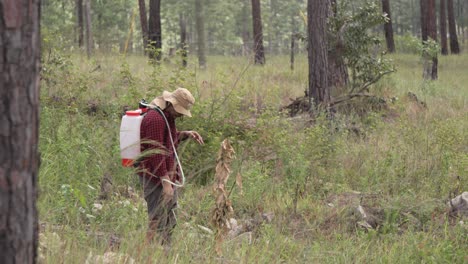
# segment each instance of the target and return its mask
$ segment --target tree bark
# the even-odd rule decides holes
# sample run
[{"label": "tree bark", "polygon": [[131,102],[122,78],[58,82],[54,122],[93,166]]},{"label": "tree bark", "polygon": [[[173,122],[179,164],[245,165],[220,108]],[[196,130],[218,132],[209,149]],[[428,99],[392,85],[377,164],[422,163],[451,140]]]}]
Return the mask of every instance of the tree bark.
[{"label": "tree bark", "polygon": [[[427,10],[427,20],[428,26],[427,24],[428,32],[428,37],[432,39],[436,42],[437,42],[437,35],[436,14],[436,5],[435,0],[427,0],[428,7]],[[438,77],[438,62],[437,53],[432,57],[431,78],[432,80],[436,80]]]},{"label": "tree bark", "polygon": [[[427,45],[425,42],[431,39],[437,42],[436,12],[435,5],[435,0],[420,0],[421,14],[421,27],[422,33],[423,45]],[[423,55],[424,64],[423,79],[429,79],[436,80],[438,77],[438,61],[437,54],[433,55],[429,54],[426,51]]]},{"label": "tree bark", "polygon": [[441,54],[444,55],[448,55],[447,33],[447,27],[446,8],[446,0],[440,0],[440,23],[439,21],[441,40]]},{"label": "tree bark", "polygon": [[460,50],[457,36],[455,18],[453,4],[453,0],[447,0],[448,20],[449,29],[450,41],[450,49],[452,54],[459,54]]},{"label": "tree bark", "polygon": [[158,62],[161,60],[162,54],[162,38],[161,19],[160,8],[161,0],[150,0],[149,21],[148,33],[149,43],[149,47],[152,49],[149,53],[149,58]]},{"label": "tree bark", "polygon": [[[348,71],[343,58],[344,48],[344,43],[343,32],[337,32],[335,35],[335,40],[332,47],[328,50],[328,86],[338,88],[347,87],[349,80],[349,76]],[[329,13],[333,16],[336,16],[338,12],[338,5],[336,0],[330,0],[331,7],[331,11],[333,11]],[[326,45],[332,45],[331,43]]]},{"label": "tree bark", "polygon": [[142,32],[143,44],[143,49],[145,55],[147,53],[146,50],[148,46],[148,22],[146,9],[145,0],[138,0],[139,4],[139,8],[140,20]]},{"label": "tree bark", "polygon": [[76,12],[77,20],[78,40],[78,45],[81,49],[84,45],[84,30],[83,11],[83,0],[77,0],[75,1],[76,5]]},{"label": "tree bark", "polygon": [[87,43],[86,41],[87,47],[87,54],[88,58],[90,58],[92,54],[93,50],[93,39],[91,27],[91,0],[85,0],[85,6],[86,26],[86,35]]},{"label": "tree bark", "polygon": [[205,35],[204,14],[203,5],[202,0],[195,0],[196,25],[197,33],[197,50],[199,66],[201,68],[206,68],[205,42]]},{"label": "tree bark", "polygon": [[278,5],[277,0],[270,0],[270,26],[269,24],[270,31],[268,35],[268,52],[272,53],[273,54],[279,54],[279,40],[281,39],[279,36],[279,31],[275,29],[277,29],[278,24],[277,20],[278,20],[276,16],[278,15]]},{"label": "tree bark", "polygon": [[37,257],[38,235],[38,217],[36,205],[37,193],[37,182],[39,163],[38,142],[39,120],[39,83],[40,61],[40,1],[18,0],[2,0],[0,4],[0,114],[0,177],[0,258],[2,263],[35,263]]},{"label": "tree bark", "polygon": [[421,23],[420,21],[421,29],[421,37],[423,42],[428,40],[428,36],[427,21],[426,23],[427,17],[427,5],[426,1],[428,0],[419,0],[420,2],[420,13]]},{"label": "tree bark", "polygon": [[242,25],[242,40],[243,44],[242,49],[242,56],[247,56],[249,53],[249,28],[249,0],[243,0],[242,3],[243,4],[242,11],[242,21],[240,22]]},{"label": "tree bark", "polygon": [[187,35],[186,25],[186,21],[184,16],[181,12],[179,15],[180,35],[180,48],[181,52],[182,64],[183,67],[187,67],[187,60],[188,54],[186,37]]},{"label": "tree bark", "polygon": [[291,33],[291,37],[290,56],[290,68],[292,72],[294,70],[295,54],[295,48],[296,30],[296,25],[294,15],[293,13],[291,16],[291,26],[292,28]]},{"label": "tree bark", "polygon": [[382,0],[382,8],[384,13],[386,13],[389,20],[384,26],[385,38],[386,38],[387,50],[390,54],[395,52],[395,47],[393,35],[392,21],[389,0]]},{"label": "tree bark", "polygon": [[[460,28],[460,33],[462,37],[462,43],[465,43],[465,23],[464,25],[465,19],[461,19]],[[459,9],[460,13],[460,17],[462,17],[463,18],[465,14],[465,7],[466,1],[462,2]]]},{"label": "tree bark", "polygon": [[410,5],[411,13],[410,11],[411,16],[411,20],[413,36],[414,35],[416,36],[418,32],[418,28],[421,28],[419,27],[418,26],[418,21],[417,16],[415,11],[418,10],[415,7],[414,0],[410,0]]},{"label": "tree bark", "polygon": [[255,58],[254,63],[262,65],[265,64],[265,58],[263,40],[262,22],[261,15],[260,0],[251,0],[252,8],[253,27],[254,43]]},{"label": "tree bark", "polygon": [[325,105],[329,103],[330,99],[330,94],[328,82],[328,62],[327,39],[327,23],[329,8],[329,0],[308,0],[307,4],[308,22],[308,42],[309,82],[309,99],[312,106],[317,106],[321,104]]}]

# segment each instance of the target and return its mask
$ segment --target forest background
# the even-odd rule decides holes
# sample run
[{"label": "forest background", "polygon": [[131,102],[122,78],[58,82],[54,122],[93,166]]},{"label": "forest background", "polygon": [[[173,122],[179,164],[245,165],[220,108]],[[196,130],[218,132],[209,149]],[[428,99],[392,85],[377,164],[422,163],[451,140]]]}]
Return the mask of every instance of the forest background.
[{"label": "forest background", "polygon": [[[139,1],[121,0],[42,0],[41,13],[42,54],[40,124],[40,150],[42,158],[39,177],[40,261],[46,263],[91,263],[107,257],[111,262],[176,263],[234,263],[411,262],[462,263],[468,261],[466,220],[450,213],[449,199],[468,190],[467,82],[466,28],[468,21],[468,1],[452,0],[460,53],[442,56],[440,42],[422,44],[420,0],[390,1],[395,48],[394,54],[387,52],[383,26],[385,22],[380,1],[338,1],[338,19],[360,34],[344,35],[349,52],[344,59],[350,74],[349,87],[331,90],[331,99],[345,99],[330,111],[311,110],[304,95],[309,92],[307,1],[259,1],[263,31],[264,61],[256,64],[251,1],[192,0],[160,2],[161,30],[161,48],[144,49]],[[165,90],[172,90],[179,86],[190,89],[197,99],[192,118],[185,118],[178,124],[180,129],[196,129],[205,138],[206,145],[182,144],[180,154],[188,182],[181,192],[173,248],[168,252],[158,246],[144,243],[147,222],[146,209],[134,170],[121,167],[118,141],[120,120],[125,109],[135,109],[142,98],[151,100]],[[216,239],[218,226],[212,224],[212,214],[216,205],[213,187],[221,142],[228,138],[237,154],[230,165],[232,173],[227,185],[233,211],[227,218],[235,232],[226,232],[223,243]],[[423,67],[438,54],[438,79],[423,78]],[[364,96],[346,97],[354,84],[359,88],[371,81]],[[437,4],[434,18],[440,26],[440,8]],[[185,45],[181,45],[182,29],[186,27]],[[188,47],[188,56],[185,60],[183,47]],[[151,21],[149,1],[145,4]]]}]

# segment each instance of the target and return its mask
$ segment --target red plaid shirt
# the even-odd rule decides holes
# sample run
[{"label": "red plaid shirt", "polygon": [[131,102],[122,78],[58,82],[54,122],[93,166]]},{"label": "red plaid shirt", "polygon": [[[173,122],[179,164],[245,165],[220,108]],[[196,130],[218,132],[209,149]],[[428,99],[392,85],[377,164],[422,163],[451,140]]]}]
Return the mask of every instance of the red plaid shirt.
[{"label": "red plaid shirt", "polygon": [[[162,115],[156,110],[149,110],[142,121],[140,131],[140,137],[142,141],[141,148],[141,152],[144,157],[139,166],[139,174],[140,176],[149,178],[157,184],[160,184],[160,177],[167,176],[174,182],[180,180],[176,168],[176,163],[173,148],[166,123]],[[176,128],[175,123],[175,119],[167,113],[163,111],[168,121],[176,149],[178,144],[178,137],[179,133]],[[152,153],[148,156],[145,156],[145,152],[149,150],[154,151],[158,153]]]}]

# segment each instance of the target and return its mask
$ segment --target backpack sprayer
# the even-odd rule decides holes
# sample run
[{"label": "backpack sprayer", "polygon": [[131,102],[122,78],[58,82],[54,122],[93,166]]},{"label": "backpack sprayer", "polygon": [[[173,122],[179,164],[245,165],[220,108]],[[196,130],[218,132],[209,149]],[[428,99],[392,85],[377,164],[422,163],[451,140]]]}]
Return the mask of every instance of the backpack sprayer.
[{"label": "backpack sprayer", "polygon": [[140,144],[141,144],[140,131],[141,123],[145,114],[147,113],[148,109],[153,109],[159,112],[164,119],[167,127],[169,131],[169,135],[176,160],[180,170],[182,178],[182,183],[178,184],[164,179],[162,179],[177,187],[182,187],[185,183],[185,177],[175,146],[170,127],[165,115],[159,107],[153,105],[147,104],[143,98],[139,103],[139,109],[135,110],[126,111],[125,114],[122,118],[120,129],[120,147],[122,163],[122,166],[127,167],[132,167],[136,165],[136,161],[139,157],[141,153]]}]

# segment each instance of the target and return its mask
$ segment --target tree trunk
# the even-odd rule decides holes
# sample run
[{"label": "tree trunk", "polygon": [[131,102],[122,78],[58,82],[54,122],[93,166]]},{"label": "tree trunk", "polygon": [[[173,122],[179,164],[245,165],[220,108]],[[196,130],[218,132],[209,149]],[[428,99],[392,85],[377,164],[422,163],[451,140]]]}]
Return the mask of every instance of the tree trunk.
[{"label": "tree trunk", "polygon": [[[435,0],[420,0],[421,14],[421,29],[422,33],[423,45],[427,45],[426,42],[431,39],[437,42],[436,12],[435,5]],[[430,79],[434,80],[438,78],[438,63],[437,54],[433,55],[429,54],[426,51],[423,55],[424,64],[423,79]]]},{"label": "tree trunk", "polygon": [[390,7],[389,0],[382,0],[382,8],[384,13],[386,13],[389,20],[384,26],[385,35],[387,47],[387,51],[390,53],[394,53],[395,51],[395,47],[393,35],[392,21]]},{"label": "tree trunk", "polygon": [[450,49],[452,54],[459,54],[460,50],[457,36],[455,18],[453,4],[453,0],[447,0],[448,20],[449,29],[450,41]]},{"label": "tree trunk", "polygon": [[263,39],[262,22],[261,17],[260,0],[251,0],[252,8],[253,30],[254,39],[254,43],[255,59],[253,63],[262,65],[265,64],[265,56],[264,52]]},{"label": "tree trunk", "polygon": [[139,4],[139,8],[140,20],[142,32],[143,44],[143,49],[145,55],[147,53],[146,50],[148,47],[148,25],[147,14],[146,9],[145,0],[138,0]]},{"label": "tree trunk", "polygon": [[204,44],[205,50],[204,48],[205,62],[206,65],[206,54],[208,54],[213,51],[214,47],[214,37],[213,33],[215,30],[214,28],[210,27],[210,23],[205,24],[205,10],[210,10],[213,6],[212,0],[202,0],[200,1],[201,7],[202,19],[203,23],[204,31],[203,37],[204,35]]},{"label": "tree trunk", "polygon": [[[460,27],[461,27],[462,42],[465,43],[465,23],[464,25],[465,19],[461,19]],[[465,11],[465,3],[467,2],[463,2],[461,5],[460,12],[462,17],[464,17]]]},{"label": "tree trunk", "polygon": [[[328,83],[329,87],[342,88],[347,86],[349,81],[349,77],[346,65],[345,65],[343,57],[344,49],[344,37],[342,36],[342,32],[337,32],[335,35],[335,41],[333,41],[333,47],[328,50]],[[338,12],[338,6],[336,0],[330,0],[331,8],[332,12],[330,13],[332,16],[336,16]]]},{"label": "tree trunk", "polygon": [[279,30],[277,30],[277,25],[278,5],[277,0],[270,0],[270,24],[268,28],[270,29],[268,36],[268,51],[272,54],[279,54],[279,41],[280,39],[279,34]]},{"label": "tree trunk", "polygon": [[[436,14],[436,5],[435,0],[427,0],[428,7],[427,10],[427,20],[428,26],[427,24],[428,32],[428,37],[432,39],[436,42],[437,42],[437,35]],[[437,53],[432,57],[431,78],[432,80],[436,80],[438,77],[438,62]]]},{"label": "tree trunk", "polygon": [[197,33],[197,50],[199,66],[201,68],[206,68],[205,44],[205,39],[204,16],[203,5],[202,0],[195,0],[196,25]]},{"label": "tree trunk", "polygon": [[446,9],[445,0],[440,0],[440,19],[439,23],[440,27],[441,43],[441,54],[444,55],[448,55],[447,33],[447,28]]},{"label": "tree trunk", "polygon": [[427,5],[426,1],[428,0],[419,0],[420,2],[420,12],[421,24],[420,22],[421,28],[421,36],[423,43],[428,40],[428,36],[427,21],[426,23],[427,17]]},{"label": "tree trunk", "polygon": [[187,67],[187,57],[188,53],[187,48],[187,43],[186,38],[187,34],[186,27],[186,21],[184,16],[181,12],[179,15],[180,33],[180,48],[181,52],[182,64],[183,67]]},{"label": "tree trunk", "polygon": [[149,20],[148,35],[149,41],[148,46],[150,47],[149,58],[158,62],[161,60],[162,54],[162,38],[161,21],[160,6],[161,0],[150,0]]},{"label": "tree trunk", "polygon": [[410,5],[411,13],[410,11],[411,17],[412,29],[413,35],[415,35],[416,36],[418,32],[418,28],[419,28],[417,24],[417,16],[415,10],[416,12],[415,3],[414,5],[414,0],[410,0]]},{"label": "tree trunk", "polygon": [[296,30],[296,25],[294,15],[293,13],[291,16],[291,26],[292,28],[291,33],[291,37],[290,56],[290,68],[292,72],[294,70],[295,54],[295,48]]},{"label": "tree trunk", "polygon": [[326,105],[330,100],[330,94],[328,82],[328,67],[327,34],[327,23],[329,8],[329,0],[308,0],[307,4],[308,22],[308,36],[309,44],[308,42],[309,82],[309,99],[312,107],[317,106],[321,104]]},{"label": "tree trunk", "polygon": [[243,41],[242,50],[242,55],[244,56],[248,56],[249,52],[249,23],[248,25],[249,19],[248,21],[249,15],[249,0],[243,0],[242,2],[243,6],[242,11],[242,22],[241,20],[242,26],[242,43]]},{"label": "tree trunk", "polygon": [[84,45],[84,30],[83,11],[83,0],[77,0],[75,1],[76,5],[76,12],[77,20],[78,40],[78,45],[81,49]]},{"label": "tree trunk", "polygon": [[93,39],[91,27],[91,0],[85,0],[85,6],[86,26],[86,37],[87,43],[86,41],[87,49],[87,54],[88,58],[90,58],[92,54],[93,50]]},{"label": "tree trunk", "polygon": [[40,51],[40,1],[18,0],[2,0],[0,4],[0,94],[1,101],[0,108],[0,167],[0,257],[2,263],[35,263],[37,257],[38,235],[38,217],[36,205],[37,193],[37,182],[39,163],[38,141],[39,121],[39,93]]}]

